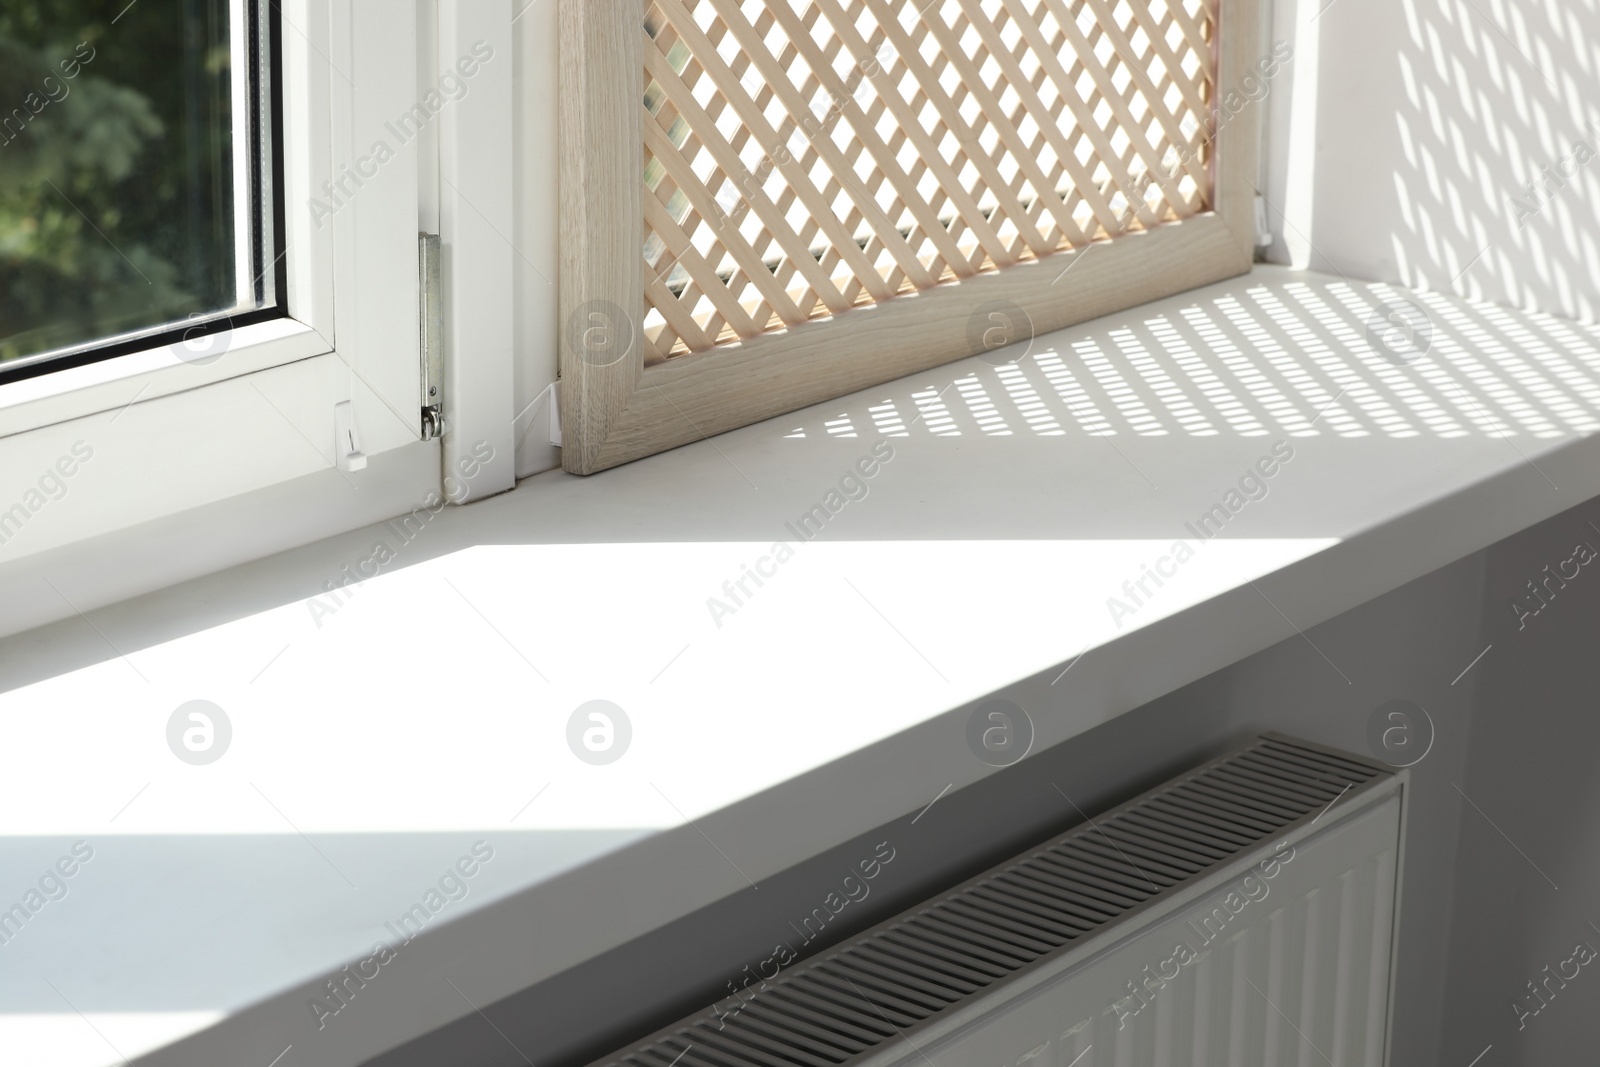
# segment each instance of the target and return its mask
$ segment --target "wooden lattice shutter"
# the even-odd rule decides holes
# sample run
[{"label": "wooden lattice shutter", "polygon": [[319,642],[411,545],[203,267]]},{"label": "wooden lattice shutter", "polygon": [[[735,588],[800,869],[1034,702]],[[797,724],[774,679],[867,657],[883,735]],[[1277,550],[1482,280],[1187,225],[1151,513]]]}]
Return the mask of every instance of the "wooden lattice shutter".
[{"label": "wooden lattice shutter", "polygon": [[1256,44],[1254,0],[562,0],[561,347],[565,468],[584,474],[1018,339],[1248,270],[1252,256],[1250,189],[1254,134],[1250,115],[1217,124],[1218,85],[1238,84]]}]

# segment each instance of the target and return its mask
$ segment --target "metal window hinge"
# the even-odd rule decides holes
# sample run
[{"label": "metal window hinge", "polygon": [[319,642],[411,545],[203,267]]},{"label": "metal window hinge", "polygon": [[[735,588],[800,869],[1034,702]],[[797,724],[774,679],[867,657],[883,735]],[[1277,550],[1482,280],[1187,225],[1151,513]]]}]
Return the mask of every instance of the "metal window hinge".
[{"label": "metal window hinge", "polygon": [[444,398],[444,336],[440,274],[440,238],[438,234],[419,233],[420,292],[419,345],[422,392],[421,423],[421,437],[424,441],[440,437],[444,430],[443,402]]}]

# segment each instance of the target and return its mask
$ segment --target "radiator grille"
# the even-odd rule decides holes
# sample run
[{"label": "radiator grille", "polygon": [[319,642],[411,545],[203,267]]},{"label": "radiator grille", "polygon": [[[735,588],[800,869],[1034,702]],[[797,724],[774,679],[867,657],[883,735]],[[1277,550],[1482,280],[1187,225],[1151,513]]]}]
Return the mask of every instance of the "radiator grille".
[{"label": "radiator grille", "polygon": [[711,1008],[604,1062],[614,1067],[826,1067],[846,1063],[1050,955],[1063,951],[1141,906],[1178,892],[1212,868],[1250,851],[1390,775],[1386,768],[1269,734],[1229,756],[1197,769],[897,917],[821,957],[793,966],[725,1015]]}]

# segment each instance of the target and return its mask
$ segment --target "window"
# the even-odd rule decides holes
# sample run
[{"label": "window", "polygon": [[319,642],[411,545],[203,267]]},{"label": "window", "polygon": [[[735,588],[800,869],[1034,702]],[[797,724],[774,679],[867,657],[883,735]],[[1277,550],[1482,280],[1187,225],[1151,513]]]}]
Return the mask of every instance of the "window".
[{"label": "window", "polygon": [[48,5],[12,5],[0,12],[0,125],[0,380],[34,375],[164,343],[191,361],[218,359],[227,330],[282,313],[277,300],[284,287],[272,101],[278,48],[264,4],[240,0],[186,0],[178,25],[119,4],[69,0]]},{"label": "window", "polygon": [[[117,535],[121,573],[149,574],[150,587],[415,509],[447,492],[456,501],[511,485],[511,418],[476,398],[505,395],[509,369],[509,293],[500,290],[511,166],[497,167],[510,130],[510,10],[414,0],[65,0],[4,6],[0,23],[0,285],[0,566],[102,535]],[[421,358],[421,234],[440,234],[445,347],[458,346],[453,392]],[[222,507],[241,533],[235,545],[215,536],[181,553],[150,524],[205,506]],[[59,465],[74,468],[64,493],[41,492],[39,479]],[[444,403],[444,436],[423,409]]]},{"label": "window", "polygon": [[640,26],[623,9],[569,2],[563,9],[563,190],[562,243],[561,291],[564,466],[581,474],[1249,269],[1254,254],[1249,182],[1255,147],[1248,123],[1219,121],[1218,85],[1236,83],[1256,40],[1254,4],[1243,0],[1087,0],[937,0],[933,3],[717,0],[649,0]]}]

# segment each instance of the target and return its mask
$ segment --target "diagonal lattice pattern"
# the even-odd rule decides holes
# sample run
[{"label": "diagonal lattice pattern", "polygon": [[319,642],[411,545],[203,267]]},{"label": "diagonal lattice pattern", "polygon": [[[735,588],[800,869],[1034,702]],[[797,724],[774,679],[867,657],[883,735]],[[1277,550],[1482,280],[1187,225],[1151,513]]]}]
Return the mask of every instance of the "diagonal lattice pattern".
[{"label": "diagonal lattice pattern", "polygon": [[1210,117],[1215,88],[1216,0],[647,0],[644,33],[644,274],[646,363],[732,344],[814,319],[1207,211],[1211,206]]}]

